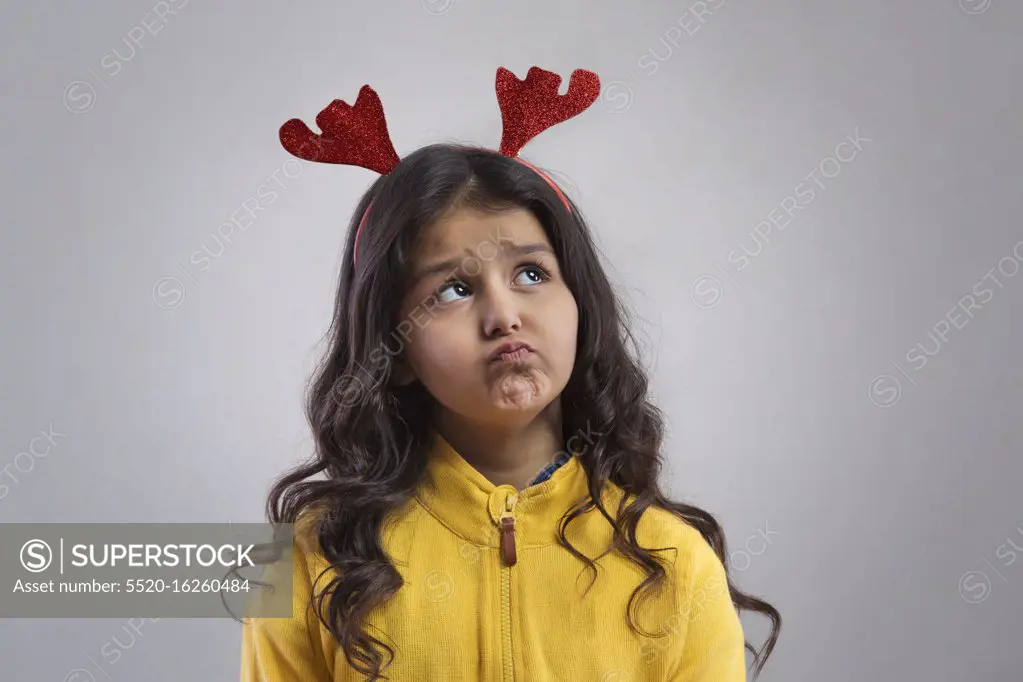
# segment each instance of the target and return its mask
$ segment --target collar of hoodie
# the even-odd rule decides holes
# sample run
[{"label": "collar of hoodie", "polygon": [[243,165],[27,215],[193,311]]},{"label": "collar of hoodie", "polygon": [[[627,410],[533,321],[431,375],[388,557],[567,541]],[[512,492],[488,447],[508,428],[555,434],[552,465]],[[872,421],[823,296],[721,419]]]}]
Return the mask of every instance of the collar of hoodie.
[{"label": "collar of hoodie", "polygon": [[510,485],[495,485],[469,464],[436,430],[428,446],[428,461],[426,475],[415,495],[422,506],[448,528],[468,541],[481,546],[500,547],[501,518],[509,513],[514,517],[516,545],[520,548],[556,543],[558,524],[562,516],[589,496],[585,471],[578,456],[572,456],[545,481],[520,490]]}]

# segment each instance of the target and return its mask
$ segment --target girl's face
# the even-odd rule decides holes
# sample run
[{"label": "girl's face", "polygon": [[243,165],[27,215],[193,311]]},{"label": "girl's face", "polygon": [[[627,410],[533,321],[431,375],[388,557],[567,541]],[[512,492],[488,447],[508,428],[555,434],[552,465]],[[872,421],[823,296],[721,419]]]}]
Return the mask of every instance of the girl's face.
[{"label": "girl's face", "polygon": [[[558,398],[569,379],[575,360],[578,314],[576,300],[563,280],[554,251],[541,225],[531,213],[521,208],[490,215],[465,209],[453,212],[424,231],[412,260],[408,289],[402,305],[398,329],[407,337],[395,375],[398,383],[407,384],[418,378],[443,409],[459,418],[480,423],[512,425],[527,422]],[[495,360],[492,354],[506,342],[526,343],[532,350],[511,359]]]}]

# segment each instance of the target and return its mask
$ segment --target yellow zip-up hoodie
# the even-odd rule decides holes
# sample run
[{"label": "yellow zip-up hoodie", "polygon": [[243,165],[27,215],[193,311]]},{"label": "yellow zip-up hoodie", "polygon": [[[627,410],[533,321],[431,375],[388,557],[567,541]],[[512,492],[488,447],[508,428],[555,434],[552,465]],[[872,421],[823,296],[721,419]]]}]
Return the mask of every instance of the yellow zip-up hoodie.
[{"label": "yellow zip-up hoodie", "polygon": [[[405,582],[399,592],[369,615],[370,632],[395,649],[395,659],[381,672],[396,682],[470,681],[501,682],[746,682],[743,630],[728,591],[723,565],[700,533],[666,510],[649,508],[638,525],[638,539],[645,548],[673,548],[663,554],[671,563],[665,589],[637,606],[636,623],[642,631],[666,633],[657,639],[632,632],[625,618],[629,598],[646,574],[621,555],[609,553],[597,559],[597,577],[556,540],[559,519],[578,502],[589,498],[586,471],[574,455],[547,480],[520,491],[509,485],[493,485],[435,432],[429,452],[427,476],[413,500],[389,517],[382,531],[382,545]],[[302,521],[295,526],[293,617],[250,619],[243,628],[241,682],[353,682],[367,678],[350,667],[343,652],[309,606],[314,581],[329,566]],[[612,536],[610,523],[595,509],[572,521],[565,532],[573,545],[592,560],[609,549]],[[609,482],[604,503],[613,517],[624,492]],[[322,576],[316,586],[321,590],[329,578]]]}]

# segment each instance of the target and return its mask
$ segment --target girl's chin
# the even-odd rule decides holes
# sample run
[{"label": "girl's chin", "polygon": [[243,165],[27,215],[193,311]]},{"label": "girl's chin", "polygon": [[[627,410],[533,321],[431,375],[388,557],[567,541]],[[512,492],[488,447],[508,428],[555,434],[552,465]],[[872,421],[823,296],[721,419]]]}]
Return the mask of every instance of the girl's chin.
[{"label": "girl's chin", "polygon": [[480,384],[468,386],[460,382],[441,382],[444,397],[440,401],[454,411],[478,421],[502,420],[501,414],[510,415],[516,413],[538,413],[547,407],[556,396],[551,380],[545,372],[537,367],[523,364],[486,376]]},{"label": "girl's chin", "polygon": [[489,396],[491,404],[500,409],[508,409],[520,411],[543,406],[549,383],[545,374],[534,367],[524,367],[511,371],[503,373],[494,379],[490,386]]},{"label": "girl's chin", "polygon": [[537,382],[529,376],[518,375],[502,378],[495,388],[494,395],[494,403],[499,406],[505,406],[519,410],[528,408],[538,402],[541,397],[542,392]]}]

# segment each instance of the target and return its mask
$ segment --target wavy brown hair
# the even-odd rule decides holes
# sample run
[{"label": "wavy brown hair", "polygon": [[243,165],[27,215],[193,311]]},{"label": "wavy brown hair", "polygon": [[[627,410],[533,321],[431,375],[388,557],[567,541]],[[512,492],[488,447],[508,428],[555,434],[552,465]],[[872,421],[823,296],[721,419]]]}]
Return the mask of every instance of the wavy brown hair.
[{"label": "wavy brown hair", "polygon": [[[603,270],[589,230],[574,202],[570,212],[550,185],[528,166],[492,150],[446,144],[428,146],[404,158],[394,170],[378,179],[363,196],[350,222],[326,353],[309,385],[306,414],[315,438],[315,457],[277,479],[266,502],[271,524],[293,523],[312,508],[325,510],[315,528],[321,552],[337,573],[313,598],[316,614],[340,645],[349,664],[373,680],[384,679],[385,656],[393,661],[394,650],[367,630],[366,615],[402,588],[403,580],[381,545],[380,530],[385,517],[412,497],[424,473],[435,402],[418,381],[405,387],[391,384],[392,360],[403,348],[398,316],[414,245],[420,232],[454,208],[497,212],[519,207],[530,211],[542,225],[556,253],[562,274],[579,307],[576,364],[562,395],[563,433],[585,433],[596,423],[602,436],[579,455],[588,477],[590,500],[566,514],[559,528],[560,543],[596,574],[595,562],[570,545],[564,529],[574,519],[595,507],[613,528],[613,547],[647,573],[632,595],[624,615],[635,633],[634,610],[641,599],[658,589],[667,576],[666,564],[655,549],[640,547],[636,535],[641,516],[652,506],[667,510],[700,532],[728,570],[725,536],[716,518],[702,509],[668,499],[658,485],[664,427],[662,413],[648,399],[648,378],[629,348],[635,346],[627,314]],[[759,650],[746,641],[756,678],[776,644],[782,620],[773,605],[739,590],[728,577],[728,586],[735,608],[765,615],[771,622],[771,634]],[[602,492],[610,481],[620,487],[632,503],[610,512],[602,506]],[[358,272],[353,266],[354,239],[359,222],[371,202],[373,207],[359,239]]]}]

